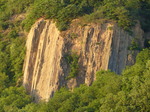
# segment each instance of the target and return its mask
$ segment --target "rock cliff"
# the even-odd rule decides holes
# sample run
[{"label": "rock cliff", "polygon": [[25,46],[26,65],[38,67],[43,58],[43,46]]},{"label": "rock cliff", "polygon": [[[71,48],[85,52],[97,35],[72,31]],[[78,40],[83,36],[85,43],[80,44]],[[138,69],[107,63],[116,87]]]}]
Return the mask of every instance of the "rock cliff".
[{"label": "rock cliff", "polygon": [[[43,100],[47,100],[53,95],[55,91],[64,86],[71,89],[81,84],[85,83],[89,85],[96,79],[95,75],[96,71],[101,70],[107,70],[109,69],[119,74],[125,67],[125,66],[134,64],[137,52],[129,50],[129,47],[133,45],[132,41],[135,40],[138,45],[143,48],[143,32],[138,24],[133,30],[133,34],[132,35],[126,32],[119,27],[114,23],[109,23],[111,22],[100,24],[93,23],[85,26],[78,25],[78,20],[74,20],[72,24],[68,30],[63,32],[58,31],[55,25],[52,21],[40,19],[34,24],[29,33],[26,44],[26,57],[24,65],[24,77],[23,84],[27,90],[35,99],[35,101]],[[74,78],[67,79],[71,68],[67,61],[67,56],[72,53],[78,56],[78,66],[79,64],[78,72]]]}]

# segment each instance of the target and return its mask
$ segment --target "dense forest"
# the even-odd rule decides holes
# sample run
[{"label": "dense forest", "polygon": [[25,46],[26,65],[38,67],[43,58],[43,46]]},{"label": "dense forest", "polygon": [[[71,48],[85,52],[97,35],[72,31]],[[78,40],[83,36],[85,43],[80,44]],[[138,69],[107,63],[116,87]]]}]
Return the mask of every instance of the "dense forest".
[{"label": "dense forest", "polygon": [[[71,92],[65,88],[60,89],[48,103],[41,102],[37,104],[33,102],[31,97],[28,95],[22,86],[22,74],[23,62],[25,54],[25,39],[26,34],[37,19],[41,18],[50,19],[56,21],[58,29],[61,31],[69,29],[69,25],[73,19],[77,18],[81,19],[84,23],[96,22],[111,21],[116,22],[121,28],[130,33],[132,28],[139,21],[144,32],[150,32],[150,0],[0,0],[0,112],[100,112],[149,112],[150,110],[150,52],[149,48],[141,50],[136,59],[136,64],[130,67],[127,67],[120,76],[110,71],[98,71],[96,81],[89,87],[85,85],[81,85],[80,87],[76,88]],[[14,18],[19,15],[23,15],[23,18],[19,19]]]}]

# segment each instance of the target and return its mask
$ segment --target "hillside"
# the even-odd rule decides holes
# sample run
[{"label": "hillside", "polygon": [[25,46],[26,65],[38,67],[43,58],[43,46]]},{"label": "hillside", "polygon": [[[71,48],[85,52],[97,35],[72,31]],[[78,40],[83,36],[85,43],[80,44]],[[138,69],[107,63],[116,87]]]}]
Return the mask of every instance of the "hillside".
[{"label": "hillside", "polygon": [[0,3],[0,112],[81,112],[85,111],[90,112],[107,112],[111,111],[118,112],[122,111],[125,112],[142,111],[146,112],[150,111],[149,102],[150,104],[150,58],[150,0],[79,0],[1,0]]}]

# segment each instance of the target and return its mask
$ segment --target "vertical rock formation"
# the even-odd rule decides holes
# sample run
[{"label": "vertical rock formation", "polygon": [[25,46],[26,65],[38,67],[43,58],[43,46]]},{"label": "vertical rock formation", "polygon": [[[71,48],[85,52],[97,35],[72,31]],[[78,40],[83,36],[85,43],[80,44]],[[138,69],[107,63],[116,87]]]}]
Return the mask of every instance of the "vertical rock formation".
[{"label": "vertical rock formation", "polygon": [[[63,32],[59,32],[55,25],[52,21],[41,19],[35,23],[31,29],[27,39],[26,48],[27,46],[26,57],[24,67],[24,79],[23,84],[29,93],[34,97],[36,101],[41,100],[48,100],[53,94],[58,89],[63,86],[67,87],[71,89],[81,84],[85,83],[89,85],[96,79],[95,75],[96,71],[101,70],[107,70],[109,69],[119,74],[125,67],[126,65],[130,65],[134,64],[134,60],[136,53],[128,50],[131,45],[132,40],[136,40],[138,44],[142,46],[142,41],[143,33],[138,24],[135,28],[134,27],[132,36],[127,32],[126,32],[113,23],[94,24],[90,24],[82,27],[83,26],[73,25],[76,24],[77,20],[73,22],[73,23],[67,31]],[[79,56],[78,65],[79,63],[79,71],[75,78],[73,78],[66,80],[66,78],[69,75],[70,67],[66,59],[67,54],[72,53],[72,52]]]}]

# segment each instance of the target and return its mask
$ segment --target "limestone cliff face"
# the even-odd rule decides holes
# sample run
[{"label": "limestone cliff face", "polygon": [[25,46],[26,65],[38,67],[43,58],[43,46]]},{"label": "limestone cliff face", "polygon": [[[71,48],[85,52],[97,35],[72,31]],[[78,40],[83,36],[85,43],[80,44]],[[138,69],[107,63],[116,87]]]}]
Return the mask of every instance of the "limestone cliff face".
[{"label": "limestone cliff face", "polygon": [[[41,100],[48,100],[53,94],[58,89],[63,86],[67,87],[71,89],[81,84],[85,83],[89,85],[96,79],[95,75],[96,71],[101,70],[107,70],[109,69],[117,73],[120,73],[124,69],[126,65],[130,65],[134,64],[134,60],[137,52],[129,51],[128,49],[131,45],[132,40],[136,40],[138,44],[142,46],[142,41],[143,33],[138,24],[135,28],[134,27],[132,36],[128,33],[124,31],[115,24],[113,23],[93,24],[89,24],[85,26],[81,26],[77,25],[77,20],[75,20],[71,26],[67,31],[63,32],[59,32],[55,25],[52,21],[41,19],[35,23],[31,29],[27,39],[26,47],[27,49],[26,53],[26,57],[24,65],[24,77],[23,84],[29,93],[34,97],[36,101]],[[79,65],[79,71],[75,78],[67,80],[66,79],[70,71],[70,67],[66,59],[67,54],[72,52],[76,53],[79,57],[78,63]]]}]

